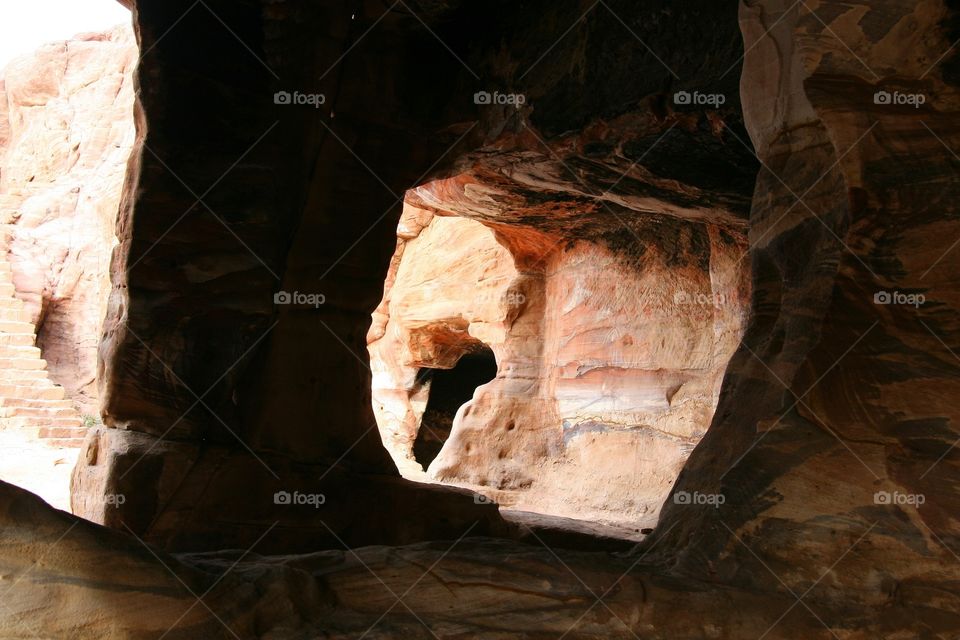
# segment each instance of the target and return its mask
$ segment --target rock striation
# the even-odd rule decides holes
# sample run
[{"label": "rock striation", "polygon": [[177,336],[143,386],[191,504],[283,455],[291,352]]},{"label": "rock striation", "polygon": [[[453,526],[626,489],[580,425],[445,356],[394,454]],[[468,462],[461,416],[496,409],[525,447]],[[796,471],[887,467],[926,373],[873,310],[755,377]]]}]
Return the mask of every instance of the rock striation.
[{"label": "rock striation", "polygon": [[[340,521],[334,532],[348,545],[380,541],[387,531],[395,544],[431,539],[439,531],[462,533],[479,520],[487,533],[510,531],[467,493],[454,496],[421,483],[402,482],[378,432],[371,399],[371,377],[366,347],[371,314],[380,303],[406,190],[428,183],[448,191],[442,206],[461,217],[477,193],[490,207],[472,212],[476,220],[514,228],[512,254],[533,255],[561,240],[563,228],[628,259],[634,236],[615,217],[642,224],[639,213],[664,212],[669,224],[716,225],[744,230],[756,161],[721,124],[743,133],[734,72],[712,85],[730,97],[726,108],[710,111],[663,102],[663,87],[672,84],[671,65],[689,74],[685,82],[710,84],[701,63],[672,52],[665,64],[625,40],[642,20],[627,5],[598,12],[562,44],[563,60],[541,55],[584,12],[571,5],[545,9],[551,17],[531,45],[527,17],[454,3],[385,13],[375,2],[358,11],[294,3],[210,7],[144,2],[136,7],[143,58],[138,73],[138,139],[129,167],[101,351],[104,423],[74,475],[76,504],[99,504],[99,494],[123,494],[129,499],[105,523],[135,523],[137,535],[173,551],[249,545],[276,520],[275,492],[341,494],[320,512],[291,519],[276,550],[306,550],[337,542],[320,520]],[[684,8],[680,20],[715,45],[714,75],[738,63],[740,37],[732,13],[711,9],[710,16],[726,18],[724,31]],[[521,65],[533,70],[520,90],[531,99],[523,109],[476,103],[475,92],[510,89],[510,69]],[[425,516],[396,519],[378,509],[354,509],[361,486],[372,495],[393,496]],[[640,84],[606,74],[611,55],[645,71]],[[476,24],[480,30],[432,35],[416,17],[422,12],[436,26]],[[422,83],[425,55],[457,90]],[[182,57],[200,32],[218,55]],[[615,101],[596,100],[610,81],[628,87]],[[550,433],[535,434],[533,447],[559,441],[560,421]],[[322,109],[293,100],[294,95],[323,95]],[[430,189],[422,189],[413,205],[431,211]],[[374,71],[392,87],[356,82]],[[678,158],[703,158],[705,169],[689,170]],[[341,30],[352,25],[377,26],[363,37]],[[579,67],[583,84],[570,93],[571,70]],[[517,57],[505,64],[502,35]],[[463,50],[453,57],[441,42],[448,40]],[[426,516],[437,499],[450,509]],[[616,18],[625,12],[634,17],[628,29]]]},{"label": "rock striation", "polygon": [[[742,4],[740,14],[747,50],[741,84],[748,130],[762,164],[754,197],[750,232],[754,271],[753,319],[742,348],[731,362],[713,425],[683,470],[673,493],[723,494],[728,502],[719,508],[666,503],[655,537],[681,571],[702,571],[706,561],[718,580],[754,589],[810,590],[819,600],[864,608],[854,618],[823,617],[826,626],[866,637],[955,636],[959,619],[956,598],[930,601],[918,594],[956,580],[956,486],[958,407],[947,398],[957,379],[956,273],[960,256],[953,247],[957,230],[954,193],[960,188],[956,123],[958,104],[955,42],[957,19],[954,3],[924,2],[907,5],[821,2],[798,6],[772,1]],[[793,611],[780,625],[814,614]]]},{"label": "rock striation", "polygon": [[519,235],[530,232],[455,216],[437,216],[408,204],[400,221],[398,247],[388,273],[384,300],[374,315],[370,338],[374,409],[386,446],[407,477],[420,478],[414,445],[432,389],[421,381],[423,370],[452,369],[460,359],[485,346],[494,352],[498,366],[497,378],[478,388],[452,419],[452,432],[427,474],[429,478],[472,488],[510,508],[642,529],[655,525],[660,507],[686,459],[710,425],[724,373],[745,329],[750,296],[746,242],[739,229],[653,216],[630,227],[637,249],[629,253],[607,242],[590,241],[575,228],[558,238],[541,232],[538,244],[520,244]]}]

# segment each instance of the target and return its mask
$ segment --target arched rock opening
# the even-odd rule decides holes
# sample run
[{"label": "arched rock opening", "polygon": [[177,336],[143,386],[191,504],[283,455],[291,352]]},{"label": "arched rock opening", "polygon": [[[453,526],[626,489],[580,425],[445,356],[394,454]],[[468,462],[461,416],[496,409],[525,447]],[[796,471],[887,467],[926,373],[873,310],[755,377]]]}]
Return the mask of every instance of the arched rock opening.
[{"label": "arched rock opening", "polygon": [[425,469],[433,462],[450,436],[457,414],[473,397],[479,387],[493,380],[497,373],[497,364],[493,351],[487,347],[480,347],[463,354],[452,369],[434,368],[422,368],[417,375],[417,386],[427,387],[428,397],[413,446],[414,459]]},{"label": "arched rock opening", "polygon": [[[507,509],[604,523],[630,536],[655,524],[659,509],[683,465],[712,420],[726,366],[745,330],[750,300],[749,265],[742,225],[627,212],[631,225],[624,228],[613,214],[557,225],[546,212],[566,203],[557,187],[544,186],[535,201],[511,209],[508,221],[500,210],[483,211],[484,201],[462,193],[453,180],[424,185],[410,192],[398,229],[398,244],[368,339],[373,371],[372,401],[384,443],[407,478],[452,484],[480,492]],[[422,367],[450,368],[463,350],[484,340],[497,354],[501,370],[496,380],[479,389],[457,417],[446,443],[426,465],[416,449],[433,391],[421,383]]]}]

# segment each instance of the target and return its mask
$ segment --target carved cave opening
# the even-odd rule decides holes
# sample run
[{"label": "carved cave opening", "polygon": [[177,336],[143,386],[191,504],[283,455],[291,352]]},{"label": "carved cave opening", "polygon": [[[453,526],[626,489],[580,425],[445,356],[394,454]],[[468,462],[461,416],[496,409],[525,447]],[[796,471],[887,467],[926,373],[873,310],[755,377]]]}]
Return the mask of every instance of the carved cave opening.
[{"label": "carved cave opening", "polygon": [[452,369],[434,368],[422,368],[417,375],[417,386],[427,389],[428,397],[413,446],[414,459],[426,470],[437,456],[450,435],[457,413],[472,399],[477,388],[493,380],[497,373],[496,359],[492,350],[485,346],[463,354]]},{"label": "carved cave opening", "polygon": [[[750,301],[749,264],[743,230],[736,226],[634,214],[629,228],[618,228],[616,216],[609,216],[603,234],[591,235],[572,229],[539,229],[524,220],[552,199],[562,201],[563,195],[545,188],[536,205],[510,212],[517,222],[494,224],[474,216],[483,202],[449,202],[447,182],[437,180],[409,191],[397,230],[397,245],[368,337],[372,377],[372,403],[383,442],[401,473],[409,479],[468,488],[497,504],[506,518],[543,517],[578,527],[577,521],[595,523],[605,534],[634,539],[655,524],[659,511],[683,464],[710,427],[726,367],[746,327]],[[424,383],[433,372],[455,369],[462,356],[481,349],[495,355],[501,372],[481,388],[473,384],[445,408],[439,432],[432,410],[438,388]]]}]

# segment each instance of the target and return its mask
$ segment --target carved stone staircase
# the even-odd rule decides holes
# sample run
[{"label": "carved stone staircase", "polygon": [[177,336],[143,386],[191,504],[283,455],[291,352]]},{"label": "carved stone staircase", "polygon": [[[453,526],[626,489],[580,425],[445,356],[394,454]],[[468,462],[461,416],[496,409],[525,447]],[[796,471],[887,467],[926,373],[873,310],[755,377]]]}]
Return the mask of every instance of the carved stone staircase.
[{"label": "carved stone staircase", "polygon": [[49,379],[45,361],[36,345],[36,332],[22,301],[15,296],[11,268],[6,259],[5,242],[0,242],[0,429],[25,429],[33,431],[35,436],[52,446],[69,447],[80,447],[86,432],[81,416],[66,397],[64,389]]}]

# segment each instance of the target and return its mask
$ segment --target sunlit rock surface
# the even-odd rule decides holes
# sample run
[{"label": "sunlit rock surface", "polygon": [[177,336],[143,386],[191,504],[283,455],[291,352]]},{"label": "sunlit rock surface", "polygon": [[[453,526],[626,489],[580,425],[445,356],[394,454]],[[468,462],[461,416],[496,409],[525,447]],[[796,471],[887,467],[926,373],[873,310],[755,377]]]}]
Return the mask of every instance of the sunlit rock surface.
[{"label": "sunlit rock surface", "polygon": [[110,258],[115,245],[116,223],[127,163],[134,140],[133,104],[134,100],[133,71],[138,55],[131,26],[123,25],[105,33],[79,35],[70,40],[48,44],[35,52],[13,59],[0,74],[0,224],[5,225],[17,294],[25,303],[32,322],[37,325],[38,343],[53,378],[86,414],[97,416],[96,366],[99,338],[109,290]]},{"label": "sunlit rock surface", "polygon": [[[639,528],[655,525],[658,510],[683,464],[710,424],[726,365],[737,347],[746,323],[750,290],[746,240],[737,230],[659,215],[630,228],[637,244],[630,253],[609,244],[541,234],[534,247],[529,232],[504,226],[493,229],[469,218],[436,216],[408,204],[399,226],[398,242],[383,303],[375,314],[370,340],[374,408],[384,441],[400,468],[411,478],[421,478],[413,447],[432,387],[418,375],[424,369],[452,369],[460,358],[486,345],[496,354],[498,377],[477,389],[456,414],[448,441],[428,469],[429,478],[472,487],[506,507]],[[510,240],[526,234],[527,244]]]}]

